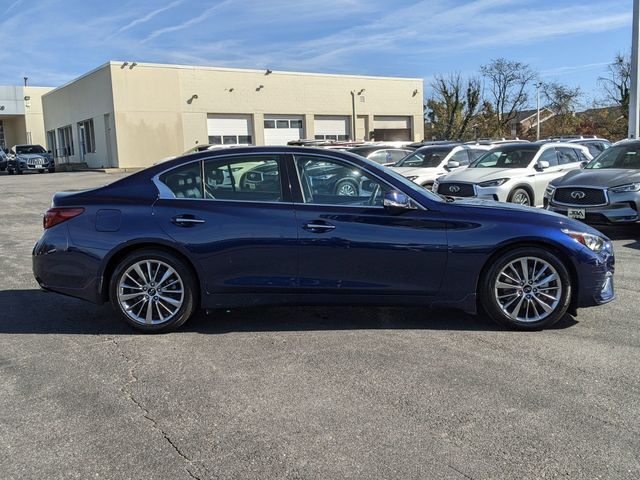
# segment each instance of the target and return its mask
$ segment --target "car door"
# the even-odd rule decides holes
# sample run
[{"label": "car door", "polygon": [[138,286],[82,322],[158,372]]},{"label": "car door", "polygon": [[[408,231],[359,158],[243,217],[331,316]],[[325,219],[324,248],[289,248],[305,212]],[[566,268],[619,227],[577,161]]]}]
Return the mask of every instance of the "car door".
[{"label": "car door", "polygon": [[[437,211],[418,209],[394,215],[382,206],[383,193],[393,190],[391,186],[366,169],[346,160],[318,154],[302,154],[289,157],[298,230],[300,288],[309,293],[367,294],[400,294],[433,295],[438,292],[446,266],[447,246],[445,224]],[[340,175],[348,175],[352,179],[357,179],[358,188],[356,195],[342,195],[332,185],[340,184]]]},{"label": "car door", "polygon": [[[535,205],[540,205],[543,203],[544,193],[550,181],[562,175],[557,152],[556,147],[551,147],[542,151],[533,164],[533,173],[530,178],[534,190],[535,200],[534,198]],[[538,168],[538,162],[545,161],[549,163],[549,167],[542,170]]]},{"label": "car door", "polygon": [[297,240],[297,228],[288,183],[283,181],[285,164],[280,156],[271,154],[245,154],[211,158],[190,163],[163,173],[154,179],[160,191],[160,197],[154,205],[154,214],[163,230],[191,253],[204,279],[208,293],[275,292],[296,287],[297,259],[294,251]]}]

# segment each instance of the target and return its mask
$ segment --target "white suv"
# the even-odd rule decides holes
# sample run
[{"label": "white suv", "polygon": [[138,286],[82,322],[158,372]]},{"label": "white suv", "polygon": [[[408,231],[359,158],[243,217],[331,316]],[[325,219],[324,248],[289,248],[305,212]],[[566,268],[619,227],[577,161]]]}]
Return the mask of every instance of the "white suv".
[{"label": "white suv", "polygon": [[472,162],[492,148],[490,145],[467,145],[452,143],[425,146],[417,149],[390,168],[412,181],[430,190],[436,178],[453,170],[465,168]]},{"label": "white suv", "polygon": [[438,178],[433,187],[434,191],[442,195],[457,197],[473,197],[532,206],[538,206],[543,204],[545,190],[550,181],[562,176],[570,170],[579,168],[592,158],[587,147],[573,143],[525,143],[499,145],[481,157],[466,169],[448,174]]}]

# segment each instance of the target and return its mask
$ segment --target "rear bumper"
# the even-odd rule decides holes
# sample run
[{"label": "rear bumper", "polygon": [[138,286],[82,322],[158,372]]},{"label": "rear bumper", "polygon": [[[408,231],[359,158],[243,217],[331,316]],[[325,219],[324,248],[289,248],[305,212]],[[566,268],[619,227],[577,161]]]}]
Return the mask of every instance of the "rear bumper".
[{"label": "rear bumper", "polygon": [[104,303],[100,293],[102,285],[102,278],[98,275],[100,260],[89,254],[82,252],[69,244],[68,237],[68,231],[66,225],[62,224],[45,231],[34,247],[32,254],[32,267],[34,276],[39,285],[44,289],[96,303]]}]

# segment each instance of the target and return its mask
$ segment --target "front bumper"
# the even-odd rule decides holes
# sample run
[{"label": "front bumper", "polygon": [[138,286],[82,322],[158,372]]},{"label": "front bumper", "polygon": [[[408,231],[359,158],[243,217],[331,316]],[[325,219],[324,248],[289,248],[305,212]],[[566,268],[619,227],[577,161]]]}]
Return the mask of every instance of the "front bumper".
[{"label": "front bumper", "polygon": [[640,194],[636,193],[615,194],[609,193],[607,204],[602,206],[572,205],[559,204],[546,195],[544,199],[544,207],[549,210],[559,214],[568,215],[568,210],[584,210],[585,218],[581,220],[586,224],[605,225],[632,224],[640,221]]},{"label": "front bumper", "polygon": [[615,258],[609,241],[607,250],[601,253],[597,254],[584,247],[584,256],[577,270],[577,280],[579,292],[576,298],[576,307],[581,308],[601,305],[612,301],[615,297],[614,279],[615,265]]}]

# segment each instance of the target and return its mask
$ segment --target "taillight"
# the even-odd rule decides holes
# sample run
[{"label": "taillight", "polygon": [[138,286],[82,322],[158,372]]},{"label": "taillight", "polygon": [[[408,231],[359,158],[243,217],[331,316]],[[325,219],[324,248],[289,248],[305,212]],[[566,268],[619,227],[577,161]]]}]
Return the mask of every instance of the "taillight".
[{"label": "taillight", "polygon": [[43,228],[46,229],[50,228],[58,224],[73,218],[83,213],[85,209],[77,207],[57,207],[49,209],[44,215],[43,220]]}]

